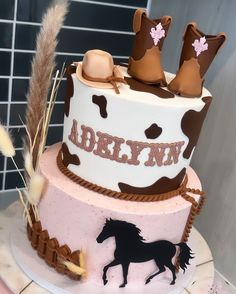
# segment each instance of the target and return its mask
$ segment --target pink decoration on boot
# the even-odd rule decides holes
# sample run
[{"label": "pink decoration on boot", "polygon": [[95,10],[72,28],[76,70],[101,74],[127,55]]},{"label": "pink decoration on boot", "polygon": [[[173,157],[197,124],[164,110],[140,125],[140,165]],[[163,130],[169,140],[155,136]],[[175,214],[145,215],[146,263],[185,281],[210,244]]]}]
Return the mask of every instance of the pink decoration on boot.
[{"label": "pink decoration on boot", "polygon": [[201,53],[202,52],[207,50],[208,48],[208,44],[206,43],[206,39],[205,37],[201,37],[200,40],[196,39],[192,45],[193,46],[197,56],[199,56]]},{"label": "pink decoration on boot", "polygon": [[151,30],[150,34],[153,39],[154,45],[156,46],[160,40],[161,38],[165,37],[165,31],[162,26],[160,22],[155,28],[151,28]]}]

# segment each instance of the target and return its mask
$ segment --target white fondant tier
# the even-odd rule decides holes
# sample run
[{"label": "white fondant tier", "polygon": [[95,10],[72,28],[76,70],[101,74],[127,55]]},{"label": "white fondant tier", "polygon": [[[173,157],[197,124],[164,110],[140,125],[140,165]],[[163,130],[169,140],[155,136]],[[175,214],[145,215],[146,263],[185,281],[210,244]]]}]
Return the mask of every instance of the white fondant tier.
[{"label": "white fondant tier", "polygon": [[[64,117],[64,129],[63,140],[67,145],[71,154],[75,154],[79,157],[80,165],[69,164],[68,169],[82,178],[94,184],[116,191],[120,191],[119,183],[124,183],[136,187],[147,187],[164,177],[172,179],[179,175],[181,171],[189,166],[193,151],[187,158],[182,155],[190,140],[183,132],[181,125],[181,121],[185,113],[191,110],[200,112],[205,105],[201,98],[212,95],[204,88],[200,98],[184,98],[177,96],[173,98],[164,99],[150,93],[131,90],[129,85],[120,84],[120,94],[116,94],[114,89],[103,89],[93,88],[81,83],[74,72],[72,76],[73,84],[73,95],[70,100],[69,115]],[[99,105],[93,102],[94,95],[105,97],[107,104],[101,115]],[[147,138],[144,132],[156,123],[158,129],[156,134],[157,138]],[[166,72],[166,76],[168,83],[174,76]],[[74,140],[70,137],[72,128],[74,121]],[[123,74],[127,77],[126,68],[122,67]],[[155,151],[155,155],[150,154]]]},{"label": "white fondant tier", "polygon": [[[56,237],[60,245],[67,244],[72,251],[77,250],[82,250],[85,252],[88,275],[88,281],[102,285],[102,274],[104,266],[114,259],[115,242],[113,237],[107,239],[101,244],[97,243],[96,239],[102,230],[107,219],[111,218],[115,220],[125,221],[136,225],[141,231],[140,235],[145,238],[145,242],[149,243],[159,240],[168,240],[175,244],[181,242],[186,223],[189,215],[191,204],[180,196],[177,196],[168,200],[156,202],[134,202],[114,199],[89,190],[73,182],[59,171],[56,164],[56,157],[61,146],[62,145],[58,144],[51,147],[45,152],[40,160],[40,168],[42,173],[48,181],[48,185],[39,205],[39,212],[42,228],[47,230],[51,238]],[[128,279],[128,284],[137,286],[144,285],[145,278],[157,270],[153,261],[141,263],[134,263],[130,265]],[[122,280],[122,274],[121,267],[117,266],[110,269],[108,273],[108,283],[107,287],[121,284]],[[188,187],[196,189],[201,189],[200,181],[194,171],[190,167],[187,169],[188,179]],[[170,283],[170,273],[168,269],[158,280],[164,283]],[[199,196],[188,193],[198,202]],[[152,282],[155,283],[155,277]]]}]

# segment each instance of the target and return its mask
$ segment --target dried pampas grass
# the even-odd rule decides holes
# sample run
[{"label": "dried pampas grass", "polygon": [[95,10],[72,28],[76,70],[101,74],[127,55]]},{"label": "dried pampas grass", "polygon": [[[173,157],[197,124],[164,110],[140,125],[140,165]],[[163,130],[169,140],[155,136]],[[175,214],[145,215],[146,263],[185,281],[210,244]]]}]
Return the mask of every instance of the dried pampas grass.
[{"label": "dried pampas grass", "polygon": [[[55,50],[58,42],[57,37],[65,18],[68,8],[68,1],[61,1],[55,2],[54,0],[54,5],[48,9],[43,18],[41,29],[37,37],[36,54],[32,62],[32,75],[27,96],[28,104],[26,112],[26,125],[32,142],[35,141],[34,151],[32,152],[33,164],[34,169],[37,164],[38,153],[37,153],[41,138],[41,132],[42,126],[40,126],[40,122],[45,115],[45,111],[47,106],[47,99],[51,84],[52,76],[55,66]],[[28,136],[25,141],[25,151],[29,150],[30,146],[30,141]],[[38,135],[37,137],[36,134],[38,128]]]},{"label": "dried pampas grass", "polygon": [[24,164],[25,172],[26,170],[28,176],[31,177],[32,177],[32,176],[34,172],[32,158],[32,154],[29,151],[25,152],[25,153],[23,157],[24,159]]},{"label": "dried pampas grass", "polygon": [[7,131],[3,126],[3,125],[0,124],[0,152],[6,157],[14,157],[15,155],[15,151],[10,134]]},{"label": "dried pampas grass", "polygon": [[62,265],[63,263],[67,268],[67,269],[73,273],[81,276],[85,274],[86,272],[86,270],[71,262],[67,261],[62,261]]},{"label": "dried pampas grass", "polygon": [[40,174],[36,172],[34,172],[31,177],[30,179],[28,193],[28,201],[29,201],[31,205],[37,206],[39,202],[43,191],[45,186],[45,178]]}]

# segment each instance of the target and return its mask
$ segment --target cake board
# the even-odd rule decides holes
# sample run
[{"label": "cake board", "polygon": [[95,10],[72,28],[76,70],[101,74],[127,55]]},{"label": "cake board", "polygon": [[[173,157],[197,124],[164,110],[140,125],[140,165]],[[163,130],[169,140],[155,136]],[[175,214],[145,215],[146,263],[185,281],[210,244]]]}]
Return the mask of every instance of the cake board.
[{"label": "cake board", "polygon": [[[52,293],[61,294],[75,294],[80,293],[85,294],[123,294],[151,294],[155,293],[170,294],[189,293],[187,289],[190,285],[194,285],[196,282],[196,275],[198,271],[198,267],[202,264],[200,255],[203,248],[207,246],[201,239],[202,239],[201,235],[193,228],[189,241],[189,244],[195,254],[196,258],[192,259],[187,271],[183,275],[182,270],[177,274],[176,284],[174,287],[168,284],[172,277],[166,273],[167,278],[161,282],[157,280],[162,276],[157,277],[148,285],[141,287],[132,287],[127,285],[125,289],[121,289],[117,286],[99,286],[91,283],[74,281],[65,276],[58,273],[52,268],[45,264],[45,261],[38,256],[36,251],[32,248],[27,236],[25,226],[22,222],[18,222],[13,228],[10,235],[10,244],[12,253],[17,263],[24,272],[28,276],[39,285]],[[212,276],[211,281],[207,281],[208,286],[212,286],[210,284],[213,280],[214,273],[207,273]],[[205,252],[210,249],[204,248]],[[212,267],[212,272],[214,271],[214,267]],[[193,293],[200,293],[198,292],[190,292]]]}]

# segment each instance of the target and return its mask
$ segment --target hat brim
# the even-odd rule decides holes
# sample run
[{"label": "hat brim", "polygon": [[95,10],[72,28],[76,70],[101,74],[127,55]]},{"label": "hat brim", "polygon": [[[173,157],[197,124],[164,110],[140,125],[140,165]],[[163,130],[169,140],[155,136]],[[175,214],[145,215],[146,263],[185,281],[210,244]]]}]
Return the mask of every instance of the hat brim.
[{"label": "hat brim", "polygon": [[[113,87],[113,85],[111,83],[107,82],[96,82],[87,80],[83,77],[82,72],[82,62],[79,62],[75,65],[77,65],[76,71],[76,75],[77,77],[82,83],[91,87],[97,88],[112,89]],[[114,66],[113,71],[113,73],[114,77],[123,78],[123,75],[121,71],[120,71],[118,66]],[[116,82],[116,85],[119,87],[121,84],[122,83]]]}]

